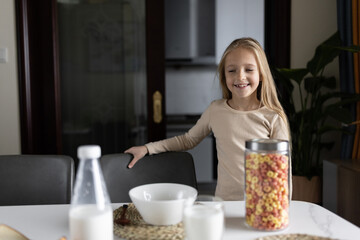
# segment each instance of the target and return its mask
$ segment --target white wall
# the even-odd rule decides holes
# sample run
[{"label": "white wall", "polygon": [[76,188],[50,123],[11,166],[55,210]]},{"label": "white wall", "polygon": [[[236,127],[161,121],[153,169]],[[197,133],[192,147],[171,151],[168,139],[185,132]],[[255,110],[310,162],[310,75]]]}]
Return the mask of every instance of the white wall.
[{"label": "white wall", "polygon": [[0,63],[0,142],[0,154],[18,154],[21,152],[20,139],[19,107],[17,66],[17,62],[15,24],[15,0],[1,0],[0,7],[0,48],[7,48],[8,56],[8,62],[4,63]]},{"label": "white wall", "polygon": [[[307,61],[313,57],[316,46],[325,40],[337,31],[337,17],[336,0],[292,0],[291,5],[291,68],[298,68],[306,66]],[[330,74],[338,74],[338,63],[335,62],[330,66],[331,70]]]}]

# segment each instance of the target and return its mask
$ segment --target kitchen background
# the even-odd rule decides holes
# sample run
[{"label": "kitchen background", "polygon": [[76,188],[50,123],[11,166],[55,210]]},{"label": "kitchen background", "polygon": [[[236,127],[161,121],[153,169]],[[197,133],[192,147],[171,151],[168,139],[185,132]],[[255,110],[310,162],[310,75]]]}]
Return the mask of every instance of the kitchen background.
[{"label": "kitchen background", "polygon": [[[119,142],[113,146],[115,150],[120,152],[131,143],[142,143],[146,137],[144,126],[145,109],[139,103],[144,96],[144,63],[128,56],[140,56],[144,54],[141,31],[143,16],[133,9],[141,10],[143,1],[116,1],[126,3],[120,6],[123,15],[117,14],[116,8],[102,9],[83,9],[75,15],[76,7],[70,5],[76,1],[59,1],[60,33],[61,58],[66,62],[60,65],[64,81],[63,90],[64,107],[63,112],[63,126],[64,150],[69,144],[69,151],[80,142],[83,137],[89,134],[89,124],[94,130],[91,136],[106,142],[110,135],[114,139],[123,139],[118,135],[130,130],[110,128],[121,122],[136,123],[129,134],[134,138],[125,140],[124,144]],[[208,14],[207,23],[214,23],[204,28],[199,25],[198,31],[206,30],[203,34],[192,40],[170,41],[173,45],[166,44],[167,63],[166,72],[166,112],[168,117],[167,136],[179,134],[187,130],[212,100],[220,96],[218,81],[215,75],[216,66],[226,45],[236,37],[249,36],[256,37],[263,45],[264,25],[264,0],[214,0],[205,8],[214,14]],[[20,137],[18,79],[17,74],[15,12],[15,0],[3,0],[0,4],[0,48],[5,50],[4,59],[0,64],[0,111],[3,115],[0,119],[0,154],[17,154],[21,152]],[[336,0],[304,0],[293,0],[291,7],[291,67],[302,67],[312,55],[314,48],[336,30]],[[212,150],[214,144],[211,135],[196,149],[192,150],[198,169],[198,179],[202,182],[212,182],[214,178],[214,154]],[[123,47],[108,50],[109,41],[117,41],[122,36],[129,36],[124,39],[131,47],[128,53]],[[188,56],[176,56],[177,42],[183,43],[188,42],[191,48],[199,51],[190,52]],[[82,108],[83,112],[79,113],[75,111],[78,107],[88,105],[82,99],[93,101],[93,109]],[[102,39],[97,38],[96,32],[99,28],[112,34]],[[184,20],[174,22],[197,32],[192,28],[198,24],[186,24]],[[120,56],[116,53],[123,53],[122,65],[113,64],[113,59]],[[85,53],[93,57],[88,62],[80,61],[78,57]],[[338,73],[337,60],[329,69],[337,77]],[[86,79],[86,86],[92,86],[92,92],[80,92]],[[339,156],[339,143],[328,155]],[[68,121],[67,115],[78,115],[74,122]],[[61,35],[61,29],[66,30],[70,35]],[[117,81],[119,75],[123,77],[123,81]],[[188,35],[180,34],[179,40]],[[204,43],[211,43],[203,50]],[[237,30],[232,29],[236,21]],[[216,36],[203,38],[207,34]],[[104,24],[111,20],[113,25]],[[94,73],[98,76],[95,78],[89,73]],[[193,13],[189,12],[189,22]],[[192,4],[196,1],[184,1]],[[133,101],[127,101],[129,95]],[[117,98],[116,105],[112,97]],[[213,158],[213,162],[204,160]],[[177,36],[175,32],[169,36]],[[168,1],[175,3],[183,1]],[[88,19],[85,25],[83,19]],[[197,40],[203,44],[197,45]],[[102,131],[95,131],[101,127]],[[82,31],[72,30],[78,28]],[[102,81],[96,81],[100,77]]]}]

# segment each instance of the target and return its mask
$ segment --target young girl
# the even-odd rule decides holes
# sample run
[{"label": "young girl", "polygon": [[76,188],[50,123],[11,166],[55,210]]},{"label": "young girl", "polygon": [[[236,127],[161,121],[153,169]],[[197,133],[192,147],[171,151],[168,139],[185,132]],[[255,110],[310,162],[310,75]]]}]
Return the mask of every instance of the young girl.
[{"label": "young girl", "polygon": [[129,168],[133,167],[136,162],[147,154],[154,154],[169,151],[184,151],[193,148],[212,132],[215,135],[218,159],[218,178],[215,195],[225,200],[243,200],[245,183],[244,174],[244,161],[245,141],[250,139],[267,138],[290,140],[288,120],[278,99],[274,82],[268,64],[265,53],[258,42],[251,38],[241,38],[233,41],[225,51],[218,67],[218,73],[223,95],[223,99],[213,101],[193,127],[183,135],[160,141],[148,143],[144,146],[137,146],[129,149],[124,152],[133,154],[134,158],[129,164]]}]

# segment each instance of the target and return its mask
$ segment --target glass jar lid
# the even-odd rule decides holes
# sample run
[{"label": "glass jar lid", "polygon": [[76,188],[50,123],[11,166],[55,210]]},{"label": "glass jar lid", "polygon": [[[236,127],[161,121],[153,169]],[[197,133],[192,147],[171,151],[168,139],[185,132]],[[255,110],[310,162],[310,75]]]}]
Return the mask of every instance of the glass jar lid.
[{"label": "glass jar lid", "polygon": [[245,145],[246,149],[257,151],[288,151],[289,149],[289,142],[285,140],[273,139],[254,139],[250,140],[247,140]]}]

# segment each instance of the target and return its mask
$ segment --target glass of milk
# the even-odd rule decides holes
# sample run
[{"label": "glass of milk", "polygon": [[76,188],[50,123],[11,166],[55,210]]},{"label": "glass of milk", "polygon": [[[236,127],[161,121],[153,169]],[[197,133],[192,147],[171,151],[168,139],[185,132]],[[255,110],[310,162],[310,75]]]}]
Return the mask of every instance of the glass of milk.
[{"label": "glass of milk", "polygon": [[86,145],[78,147],[78,156],[80,162],[76,177],[69,215],[70,239],[73,240],[113,240],[113,213],[110,200],[105,183],[99,162],[101,151],[100,147],[96,145]]},{"label": "glass of milk", "polygon": [[185,204],[184,209],[184,218],[183,218],[186,236],[186,240],[196,240],[200,239],[215,240],[220,240],[222,237],[224,229],[224,208],[222,199],[218,197],[207,195],[199,195],[195,203],[193,204]]}]

